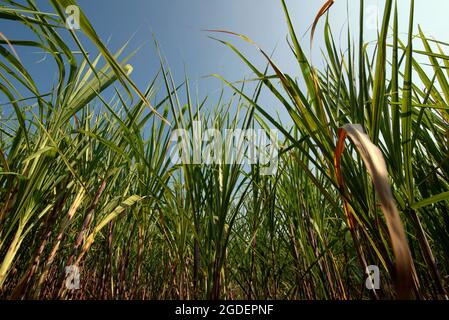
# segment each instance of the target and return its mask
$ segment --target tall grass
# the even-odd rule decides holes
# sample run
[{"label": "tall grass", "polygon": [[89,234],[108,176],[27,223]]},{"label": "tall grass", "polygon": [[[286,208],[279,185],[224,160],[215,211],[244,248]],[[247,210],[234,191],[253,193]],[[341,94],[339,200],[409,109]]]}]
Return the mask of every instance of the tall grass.
[{"label": "tall grass", "polygon": [[[426,37],[413,23],[413,0],[408,17],[398,15],[394,0],[387,0],[378,39],[372,51],[363,40],[364,3],[360,0],[360,33],[357,47],[352,42],[351,30],[347,30],[348,51],[338,51],[326,14],[332,14],[330,0],[318,14],[312,29],[320,33],[320,20],[324,20],[324,68],[316,69],[308,59],[284,1],[280,2],[285,14],[293,57],[297,60],[299,74],[290,75],[282,72],[267,53],[255,46],[268,62],[266,68],[259,69],[237,49],[235,36],[254,44],[250,39],[235,33],[218,30],[219,42],[234,52],[255,73],[255,91],[247,89],[248,80],[238,84],[222,79],[235,94],[228,98],[193,100],[188,79],[177,85],[162,57],[159,71],[142,93],[131,80],[130,56],[123,56],[124,48],[111,55],[83,14],[81,28],[100,53],[94,58],[88,55],[76,33],[64,29],[64,7],[74,1],[50,1],[56,14],[42,13],[32,0],[20,4],[4,0],[0,9],[1,17],[25,26],[36,36],[26,40],[0,38],[1,89],[9,103],[2,105],[0,152],[0,298],[82,299],[206,299],[333,299],[446,298],[449,248],[448,183],[448,141],[449,57],[443,52],[449,44]],[[196,122],[201,120],[201,129],[278,128],[283,140],[277,172],[270,176],[261,175],[261,165],[197,164],[171,164],[169,157],[172,131],[183,128],[194,135]],[[58,67],[59,77],[49,95],[42,92],[19,58],[22,45],[47,51]],[[272,94],[292,119],[293,127],[288,129],[272,115],[259,97],[263,90]],[[381,273],[381,289],[372,292],[365,288],[366,266],[378,265]],[[81,273],[81,289],[72,291],[65,286],[65,266],[78,265]],[[398,19],[409,19],[408,37],[399,38]],[[413,49],[418,41],[424,49]]]}]

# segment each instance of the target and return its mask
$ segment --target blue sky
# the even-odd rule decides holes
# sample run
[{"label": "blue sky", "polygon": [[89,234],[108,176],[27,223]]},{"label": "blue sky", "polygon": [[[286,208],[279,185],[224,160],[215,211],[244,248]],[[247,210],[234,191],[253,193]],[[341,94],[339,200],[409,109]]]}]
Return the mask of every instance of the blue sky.
[{"label": "blue sky", "polygon": [[[182,77],[186,66],[190,78],[198,79],[211,73],[217,73],[234,80],[251,75],[233,53],[208,37],[213,34],[201,30],[208,29],[222,29],[231,30],[248,36],[269,52],[277,46],[275,57],[276,62],[286,71],[295,72],[296,66],[285,40],[287,30],[280,1],[273,0],[129,0],[79,0],[79,2],[103,39],[111,38],[110,42],[111,48],[117,48],[133,34],[137,33],[130,47],[148,43],[133,62],[136,67],[134,76],[138,82],[145,81],[148,76],[147,68],[154,69],[158,64],[150,33],[154,33],[175,75]],[[449,0],[416,0],[416,24],[420,23],[428,34],[444,40],[448,34],[447,12],[449,12]],[[325,1],[311,0],[286,0],[298,33],[304,34],[313,21],[315,15]],[[330,12],[331,23],[337,31],[346,26],[348,15],[354,25],[353,30],[358,31],[358,0],[336,0]],[[263,60],[252,47],[235,38],[217,35],[231,40],[261,64]],[[365,10],[368,15],[376,10],[382,12],[384,0],[365,0]],[[404,17],[401,22],[402,30],[406,31],[409,0],[398,0],[400,15]],[[312,53],[314,63],[320,64],[319,48],[324,44],[319,27]],[[200,81],[202,87],[218,89],[221,85],[218,81],[208,80]],[[375,39],[376,33],[375,26],[370,27],[368,20],[365,26],[367,39]],[[309,39],[307,35],[303,40],[308,44]]]},{"label": "blue sky", "polygon": [[[284,72],[295,74],[298,70],[286,41],[287,30],[280,1],[274,0],[131,0],[77,0],[103,40],[108,42],[108,46],[113,52],[134,35],[129,46],[130,50],[144,45],[131,62],[134,68],[132,79],[143,89],[157,71],[159,62],[153,43],[152,34],[154,34],[177,80],[183,79],[185,70],[199,90],[199,95],[218,95],[223,84],[217,79],[204,77],[212,73],[217,73],[232,81],[251,76],[250,72],[234,54],[217,42],[208,38],[212,34],[204,29],[225,29],[244,34],[252,39],[269,53],[276,47],[274,59]],[[449,10],[449,0],[416,0],[416,13],[415,22],[421,24],[426,33],[443,41],[449,40],[447,14]],[[330,19],[338,42],[339,30],[346,30],[348,19],[354,30],[353,39],[357,41],[359,0],[337,0],[330,11]],[[325,1],[311,0],[286,0],[298,34],[303,35],[312,23],[315,15]],[[53,72],[40,53],[35,52],[19,51],[21,57],[30,68],[43,87],[51,85]],[[376,36],[376,21],[375,12],[382,12],[384,0],[365,0],[367,16],[365,28],[367,40],[374,40]],[[263,66],[264,60],[254,48],[239,39],[219,34],[218,37],[230,40],[246,53],[258,66]],[[321,61],[319,49],[323,47],[322,24],[317,28],[316,37],[312,52],[308,52],[315,64],[319,66]],[[0,22],[0,31],[10,39],[23,38],[25,34],[10,23]],[[409,0],[398,0],[401,30],[406,31]],[[268,108],[277,108],[275,101],[266,96],[264,101]],[[37,3],[44,8],[50,8],[45,0],[38,0]],[[306,34],[302,40],[308,50],[309,39]],[[340,46],[345,47],[344,40]]]}]

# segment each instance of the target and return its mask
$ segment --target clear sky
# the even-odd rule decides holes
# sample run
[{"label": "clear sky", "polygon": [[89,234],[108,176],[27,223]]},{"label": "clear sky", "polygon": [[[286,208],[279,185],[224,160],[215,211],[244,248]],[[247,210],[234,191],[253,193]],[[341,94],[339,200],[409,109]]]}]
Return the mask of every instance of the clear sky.
[{"label": "clear sky", "polygon": [[[182,76],[185,64],[190,76],[195,79],[214,72],[219,73],[230,79],[240,79],[244,76],[249,76],[249,71],[242,67],[242,63],[228,50],[207,37],[212,34],[201,30],[208,29],[222,29],[231,30],[248,36],[269,52],[277,46],[275,59],[283,69],[294,71],[296,66],[285,40],[287,30],[280,1],[275,0],[150,0],[78,0],[103,39],[111,38],[111,47],[117,47],[136,33],[131,46],[149,42],[134,61],[137,80],[145,80],[147,67],[154,67],[157,63],[151,39],[151,31],[155,34],[172,69],[177,76]],[[449,41],[449,22],[447,16],[449,9],[449,0],[416,0],[416,24],[421,24],[427,33],[440,39]],[[313,21],[315,15],[325,0],[287,0],[298,34],[304,34]],[[337,31],[344,27],[348,17],[352,20],[355,40],[357,38],[359,0],[336,0],[330,11],[331,22]],[[371,12],[382,11],[383,0],[365,0],[367,39],[374,39],[376,34],[375,18],[370,17]],[[399,12],[403,17],[401,25],[404,31],[407,23],[409,0],[398,0]],[[230,39],[241,48],[246,48],[251,57],[259,58],[257,51],[236,38],[217,35]],[[320,29],[318,28],[314,48],[314,62],[320,63],[319,47],[323,45]],[[213,83],[218,89],[220,85],[218,80]],[[303,41],[308,44],[308,36]]]},{"label": "clear sky", "polygon": [[[132,77],[142,90],[158,69],[159,63],[152,40],[152,32],[160,44],[176,79],[183,79],[184,69],[199,89],[200,96],[217,94],[222,85],[219,80],[203,77],[212,73],[218,73],[230,80],[237,80],[251,76],[248,70],[232,52],[208,37],[211,33],[202,30],[207,29],[225,29],[244,34],[252,39],[269,52],[277,48],[273,58],[283,70],[295,74],[297,68],[285,39],[287,31],[280,1],[276,0],[118,0],[77,0],[103,40],[107,42],[113,52],[134,35],[128,48],[133,49],[145,45],[132,61],[134,68]],[[448,20],[449,0],[415,0],[416,12],[415,22],[421,24],[428,35],[434,36],[440,40],[449,42]],[[348,18],[353,26],[354,40],[358,37],[358,20],[359,0],[336,0],[330,11],[330,18],[337,41],[341,30],[346,30]],[[307,31],[324,0],[286,0],[298,34],[302,35]],[[43,82],[51,83],[51,74],[42,55],[38,53],[22,51],[20,57],[34,69],[34,75]],[[367,16],[365,24],[367,39],[376,39],[376,11],[383,11],[383,0],[365,0]],[[217,36],[231,41],[246,52],[260,67],[264,61],[255,49],[239,39],[221,35]],[[314,64],[319,65],[321,60],[319,49],[323,46],[322,23],[317,29],[312,55]],[[0,31],[11,39],[24,37],[20,29],[13,28],[11,23],[0,22]],[[398,0],[402,31],[406,30],[409,0]],[[37,0],[38,4],[44,8],[49,8],[46,0]],[[309,37],[305,36],[302,40],[308,50]],[[267,98],[266,103],[275,103]]]}]

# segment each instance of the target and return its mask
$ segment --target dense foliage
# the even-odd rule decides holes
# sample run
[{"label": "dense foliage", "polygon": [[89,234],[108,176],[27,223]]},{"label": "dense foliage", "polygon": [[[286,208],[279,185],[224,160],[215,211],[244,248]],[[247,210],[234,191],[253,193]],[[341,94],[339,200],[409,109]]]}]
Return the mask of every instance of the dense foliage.
[{"label": "dense foliage", "polygon": [[[233,50],[254,73],[255,90],[223,80],[234,94],[229,101],[192,100],[188,80],[177,85],[162,58],[160,72],[150,80],[146,92],[140,92],[129,76],[133,70],[121,51],[111,54],[82,14],[81,30],[98,49],[98,57],[92,57],[84,50],[78,33],[65,28],[65,7],[75,2],[71,0],[50,0],[54,13],[41,12],[34,1],[1,1],[0,17],[29,28],[31,39],[8,39],[0,32],[0,88],[2,95],[0,130],[0,298],[85,299],[196,299],[213,298],[236,299],[343,299],[407,297],[429,299],[446,298],[449,260],[449,56],[444,53],[449,44],[426,37],[413,23],[413,0],[409,16],[398,15],[394,0],[386,0],[377,43],[369,45],[363,41],[364,2],[360,0],[360,28],[358,45],[353,45],[351,30],[347,30],[348,48],[343,52],[337,50],[331,28],[325,17],[333,1],[329,1],[317,17],[324,22],[324,68],[317,69],[309,62],[292,24],[286,4],[281,0],[290,32],[288,40],[298,64],[298,74],[284,74],[263,50],[255,46],[267,60],[267,69],[259,69],[233,45],[238,41],[253,42],[244,36],[220,31],[212,32],[224,46],[222,50]],[[193,122],[200,120],[203,129],[254,128],[277,128],[282,137],[278,171],[272,175],[261,175],[261,165],[221,164],[173,164],[169,158],[171,133],[179,127],[193,132]],[[43,93],[19,58],[22,47],[38,48],[53,58],[59,74],[50,93]],[[287,128],[275,118],[259,97],[262,89],[272,94],[293,120],[293,128]],[[366,266],[378,265],[381,273],[381,287],[376,292],[365,289]],[[79,291],[66,289],[65,266],[78,265],[82,281]],[[406,39],[398,36],[398,19],[409,19],[410,29]],[[103,91],[113,89],[113,98],[106,98]],[[412,46],[418,42],[424,48],[418,51]]]}]

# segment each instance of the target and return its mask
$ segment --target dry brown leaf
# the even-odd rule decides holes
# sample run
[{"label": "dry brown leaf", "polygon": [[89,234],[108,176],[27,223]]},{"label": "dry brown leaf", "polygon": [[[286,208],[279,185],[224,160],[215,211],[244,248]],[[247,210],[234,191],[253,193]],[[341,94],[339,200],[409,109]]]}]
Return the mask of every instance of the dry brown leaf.
[{"label": "dry brown leaf", "polygon": [[[345,124],[338,132],[338,141],[335,156],[335,161],[337,177],[340,187],[340,191],[344,191],[344,183],[340,168],[341,162],[341,157],[344,150],[344,141],[347,135],[352,140],[365,164],[371,177],[385,217],[395,258],[395,274],[397,297],[401,299],[409,298],[412,290],[414,266],[406,236],[402,222],[396,207],[389,182],[386,164],[380,149],[372,143],[360,125],[356,124]],[[354,219],[347,210],[349,206],[343,192],[342,195],[346,213],[350,222],[350,227],[353,227]]]},{"label": "dry brown leaf", "polygon": [[321,8],[316,16],[312,25],[311,36],[311,41],[310,39],[311,44],[312,44],[316,27],[318,23],[320,18],[327,12],[334,3],[334,0],[328,0]]}]

